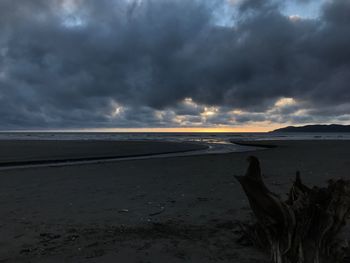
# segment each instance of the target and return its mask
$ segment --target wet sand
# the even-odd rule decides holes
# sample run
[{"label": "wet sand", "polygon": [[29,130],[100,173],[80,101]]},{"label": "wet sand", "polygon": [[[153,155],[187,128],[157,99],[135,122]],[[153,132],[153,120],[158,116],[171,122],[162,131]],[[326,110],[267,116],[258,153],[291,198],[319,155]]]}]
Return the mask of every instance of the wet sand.
[{"label": "wet sand", "polygon": [[324,185],[327,179],[334,177],[350,178],[350,141],[270,141],[263,144],[272,144],[278,147],[254,152],[179,157],[59,167],[48,167],[0,171],[0,262],[236,262],[240,263],[269,262],[267,258],[254,248],[237,243],[238,233],[237,220],[249,218],[250,214],[249,206],[242,190],[232,175],[243,175],[247,166],[246,158],[250,155],[255,155],[260,159],[265,181],[271,190],[284,196],[294,177],[295,171],[299,169],[306,184]]},{"label": "wet sand", "polygon": [[115,158],[122,158],[172,153],[187,152],[197,150],[202,150],[207,148],[207,146],[194,143],[160,142],[154,141],[96,141],[92,140],[86,141],[60,140],[62,141],[46,140],[39,141],[25,140],[5,140],[0,142],[0,167],[18,165],[63,162],[91,160],[99,160]]}]

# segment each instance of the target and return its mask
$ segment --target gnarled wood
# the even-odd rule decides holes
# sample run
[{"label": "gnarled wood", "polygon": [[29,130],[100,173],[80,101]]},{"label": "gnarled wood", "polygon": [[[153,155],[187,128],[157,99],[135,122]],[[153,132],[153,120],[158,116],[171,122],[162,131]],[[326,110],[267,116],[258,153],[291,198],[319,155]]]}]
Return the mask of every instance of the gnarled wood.
[{"label": "gnarled wood", "polygon": [[339,263],[343,261],[348,245],[345,238],[340,237],[341,231],[346,224],[346,220],[350,213],[350,182],[343,180],[329,181],[327,188],[320,188],[316,187],[310,188],[303,184],[299,172],[297,172],[296,179],[289,192],[288,199],[283,200],[275,194],[268,190],[262,179],[259,162],[256,157],[249,157],[249,166],[245,176],[238,176],[236,177],[242,186],[248,198],[252,210],[258,221],[252,225],[242,225],[246,236],[259,246],[270,251],[273,263]]}]

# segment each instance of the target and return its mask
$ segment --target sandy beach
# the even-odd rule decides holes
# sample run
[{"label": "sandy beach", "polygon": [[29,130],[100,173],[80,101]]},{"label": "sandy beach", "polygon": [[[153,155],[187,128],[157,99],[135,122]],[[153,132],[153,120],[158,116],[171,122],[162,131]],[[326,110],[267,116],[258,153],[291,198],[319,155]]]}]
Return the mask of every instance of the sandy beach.
[{"label": "sandy beach", "polygon": [[105,141],[85,140],[87,141],[65,140],[5,140],[0,142],[1,151],[0,152],[0,167],[18,165],[39,164],[76,161],[99,160],[118,158],[124,158],[181,152],[182,153],[197,150],[202,150],[208,148],[204,145],[193,143],[184,143],[151,141]]},{"label": "sandy beach", "polygon": [[[247,167],[246,157],[253,154],[260,159],[265,181],[269,188],[283,197],[293,180],[296,170],[300,171],[304,182],[309,185],[324,185],[327,179],[341,177],[349,179],[350,163],[350,141],[313,140],[309,141],[264,141],[263,144],[274,145],[278,147],[251,152],[163,158],[55,167],[48,167],[5,170],[0,172],[0,262],[165,262],[237,262],[242,263],[269,262],[268,258],[253,248],[237,242],[239,235],[236,221],[250,218],[249,205],[243,192],[233,175],[243,175]],[[18,142],[0,142],[0,163],[40,160],[83,158],[94,156],[116,156],[185,151],[193,149],[194,145],[170,143],[140,142],[72,142],[57,142],[38,146],[38,142]]]}]

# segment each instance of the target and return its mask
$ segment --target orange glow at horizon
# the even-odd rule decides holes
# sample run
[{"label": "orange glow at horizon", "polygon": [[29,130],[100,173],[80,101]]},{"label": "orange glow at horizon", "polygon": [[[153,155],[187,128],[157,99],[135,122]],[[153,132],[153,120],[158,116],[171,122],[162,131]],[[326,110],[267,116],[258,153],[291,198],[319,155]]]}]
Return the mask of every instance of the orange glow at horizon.
[{"label": "orange glow at horizon", "polygon": [[260,126],[256,126],[236,127],[181,127],[175,128],[177,127],[171,128],[119,128],[91,129],[87,129],[88,131],[105,132],[167,132],[171,133],[182,132],[196,133],[194,132],[203,133],[214,133],[247,132],[267,132],[275,129],[280,128],[280,125],[264,125]]}]

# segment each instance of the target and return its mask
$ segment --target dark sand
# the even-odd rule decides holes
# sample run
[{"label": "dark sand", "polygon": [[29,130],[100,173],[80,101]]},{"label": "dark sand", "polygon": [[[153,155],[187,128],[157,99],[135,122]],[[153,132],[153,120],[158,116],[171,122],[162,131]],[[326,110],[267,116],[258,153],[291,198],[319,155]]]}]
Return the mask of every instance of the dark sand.
[{"label": "dark sand", "polygon": [[6,141],[0,141],[0,166],[22,164],[51,163],[61,161],[78,161],[126,157],[135,157],[145,155],[150,155],[191,151],[205,149],[208,147],[198,144],[190,143],[135,141],[51,141],[47,140],[39,141],[24,140],[20,141]]},{"label": "dark sand", "polygon": [[350,141],[275,141],[263,143],[275,144],[279,147],[253,152],[179,157],[60,167],[35,168],[16,170],[0,171],[0,262],[168,262],[236,262],[241,263],[268,262],[267,258],[254,249],[237,243],[237,229],[236,220],[247,218],[250,213],[249,205],[242,190],[232,175],[243,175],[247,166],[246,157],[253,154],[260,158],[266,184],[274,191],[284,195],[291,184],[296,170],[300,170],[306,184],[324,185],[327,179],[340,176],[349,179],[350,163]]}]

